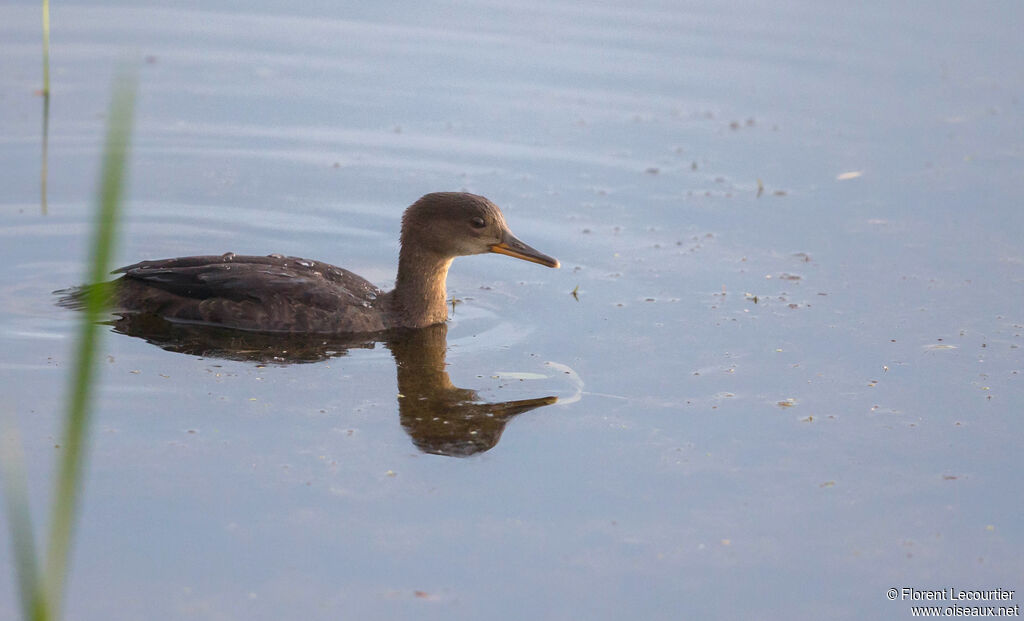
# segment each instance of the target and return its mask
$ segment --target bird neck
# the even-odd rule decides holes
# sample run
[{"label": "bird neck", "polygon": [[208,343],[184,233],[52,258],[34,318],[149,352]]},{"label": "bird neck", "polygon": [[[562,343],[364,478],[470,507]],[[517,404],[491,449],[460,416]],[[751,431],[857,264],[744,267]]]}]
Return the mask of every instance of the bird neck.
[{"label": "bird neck", "polygon": [[391,296],[392,309],[397,320],[395,327],[405,327],[418,328],[443,322],[447,319],[446,288],[446,278],[453,257],[447,257],[405,244],[400,251],[399,264],[395,288]]}]

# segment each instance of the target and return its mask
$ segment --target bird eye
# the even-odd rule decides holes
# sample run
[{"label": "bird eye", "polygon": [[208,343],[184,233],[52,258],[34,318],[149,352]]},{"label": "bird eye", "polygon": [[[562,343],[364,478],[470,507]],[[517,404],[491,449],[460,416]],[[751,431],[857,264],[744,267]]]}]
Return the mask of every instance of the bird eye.
[{"label": "bird eye", "polygon": [[483,218],[479,217],[474,217],[471,221],[471,225],[475,228],[479,229],[484,228],[486,224]]}]

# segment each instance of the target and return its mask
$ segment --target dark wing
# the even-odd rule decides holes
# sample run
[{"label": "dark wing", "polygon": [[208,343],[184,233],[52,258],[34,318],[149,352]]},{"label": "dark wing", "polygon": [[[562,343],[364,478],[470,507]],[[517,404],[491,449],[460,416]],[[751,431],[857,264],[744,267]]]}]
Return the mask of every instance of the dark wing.
[{"label": "dark wing", "polygon": [[381,313],[374,306],[381,292],[366,280],[346,270],[320,262],[277,255],[262,257],[229,255],[203,256],[141,262],[115,271],[124,274],[118,282],[119,306],[122,310],[156,314],[171,320],[199,322],[249,330],[296,332],[371,332],[384,329]]}]

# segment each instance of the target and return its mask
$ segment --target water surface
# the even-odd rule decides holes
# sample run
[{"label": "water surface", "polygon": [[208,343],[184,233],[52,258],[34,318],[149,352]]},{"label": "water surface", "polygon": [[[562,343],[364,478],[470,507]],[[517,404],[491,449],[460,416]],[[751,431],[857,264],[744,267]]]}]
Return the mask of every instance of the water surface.
[{"label": "water surface", "polygon": [[[0,248],[0,379],[26,445],[37,520],[46,507],[75,315],[54,305],[53,290],[79,283],[111,76],[119,61],[137,64],[141,83],[121,263],[188,254],[275,252],[331,261],[388,288],[393,281],[400,211],[424,192],[466,189],[500,204],[517,236],[563,262],[558,272],[496,256],[459,258],[449,277],[449,294],[458,300],[445,340],[450,382],[492,403],[556,395],[562,401],[511,418],[493,447],[463,458],[423,451],[403,423],[394,356],[383,344],[299,365],[179,354],[123,334],[107,333],[92,455],[67,604],[74,619],[595,618],[905,618],[911,603],[887,599],[888,587],[1024,589],[1019,485],[1024,263],[1021,213],[1024,57],[1017,3],[834,6],[794,3],[402,3],[377,6],[311,2],[292,9],[257,3],[65,3],[53,8],[48,214],[40,214],[39,7],[22,1],[0,8]],[[10,542],[1,540],[0,619],[16,618]]]}]

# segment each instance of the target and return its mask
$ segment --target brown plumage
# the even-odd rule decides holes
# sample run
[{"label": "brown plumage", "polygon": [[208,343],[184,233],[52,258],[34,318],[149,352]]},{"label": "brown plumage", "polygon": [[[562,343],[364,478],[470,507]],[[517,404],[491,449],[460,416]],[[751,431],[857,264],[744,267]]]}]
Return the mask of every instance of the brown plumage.
[{"label": "brown plumage", "polygon": [[[405,211],[402,219],[401,248],[395,289],[386,293],[352,272],[321,262],[277,255],[263,257],[228,254],[145,261],[114,271],[124,275],[114,282],[114,311],[152,314],[172,321],[201,323],[254,331],[306,333],[366,333],[398,328],[420,328],[447,320],[445,278],[455,256],[495,252],[557,268],[558,261],[529,247],[511,234],[499,208],[486,198],[468,193],[445,192],[425,195]],[[81,295],[81,289],[60,301],[64,306],[75,306]]]}]

